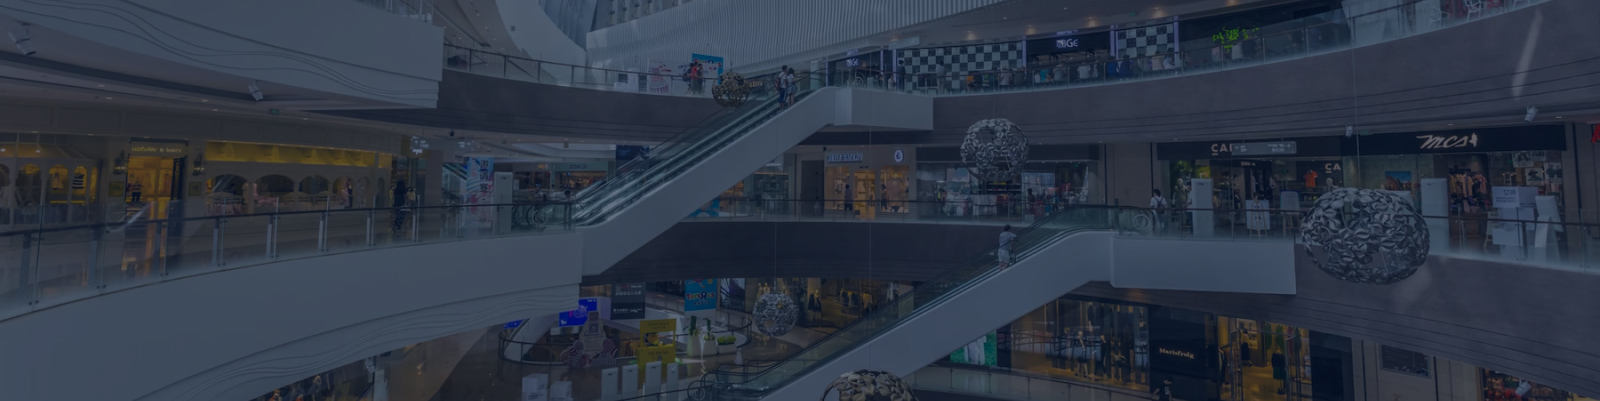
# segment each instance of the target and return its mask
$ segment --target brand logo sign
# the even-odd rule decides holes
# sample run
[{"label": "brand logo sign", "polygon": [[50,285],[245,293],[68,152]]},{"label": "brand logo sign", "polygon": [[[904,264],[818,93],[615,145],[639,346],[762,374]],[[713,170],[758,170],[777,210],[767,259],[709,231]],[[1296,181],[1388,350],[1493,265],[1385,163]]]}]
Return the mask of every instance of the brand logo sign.
[{"label": "brand logo sign", "polygon": [[895,162],[899,163],[904,161],[904,154],[903,150],[898,149],[894,151],[893,157]]},{"label": "brand logo sign", "polygon": [[1196,358],[1192,352],[1174,350],[1165,348],[1158,348],[1158,352],[1163,355],[1173,356],[1180,357],[1192,360]]},{"label": "brand logo sign", "polygon": [[1465,148],[1474,148],[1478,147],[1479,141],[1478,135],[1475,133],[1468,135],[1453,136],[1433,135],[1424,135],[1415,137],[1423,141],[1418,149],[1442,149]]},{"label": "brand logo sign", "polygon": [[1061,49],[1066,49],[1077,48],[1080,44],[1079,39],[1068,38],[1066,39],[1056,39],[1055,44],[1056,48]]},{"label": "brand logo sign", "polygon": [[859,163],[864,161],[864,157],[863,153],[855,152],[850,153],[830,153],[825,156],[827,163]]},{"label": "brand logo sign", "polygon": [[180,157],[187,154],[187,146],[183,144],[169,143],[141,142],[132,142],[130,148],[130,154],[140,156],[153,156]]}]

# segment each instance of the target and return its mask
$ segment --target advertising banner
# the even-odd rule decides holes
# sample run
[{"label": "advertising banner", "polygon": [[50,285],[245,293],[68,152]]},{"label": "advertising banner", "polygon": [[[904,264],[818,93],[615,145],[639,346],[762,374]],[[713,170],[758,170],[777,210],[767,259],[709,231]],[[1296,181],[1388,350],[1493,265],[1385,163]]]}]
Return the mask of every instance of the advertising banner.
[{"label": "advertising banner", "polygon": [[614,284],[612,290],[611,318],[616,320],[642,319],[646,317],[645,285],[641,283],[629,283],[627,284]]},{"label": "advertising banner", "polygon": [[[467,157],[463,162],[465,178],[461,192],[462,203],[466,205],[486,205],[494,203],[493,198],[494,175],[493,158],[487,157]],[[490,207],[483,208],[468,208],[467,219],[468,227],[484,227],[492,223],[494,219],[494,208]]]},{"label": "advertising banner", "polygon": [[656,60],[648,60],[649,71],[649,77],[647,80],[647,91],[653,93],[670,93],[670,79],[677,76],[681,73],[668,66],[663,62]]},{"label": "advertising banner", "polygon": [[[703,67],[703,72],[708,79],[719,78],[723,75],[724,62],[723,58],[719,56],[713,56],[697,54],[692,54],[690,59],[701,63]],[[709,80],[706,82],[714,82]],[[721,81],[713,81],[719,83]]]},{"label": "advertising banner", "polygon": [[685,302],[684,311],[712,310],[716,308],[718,287],[715,279],[701,279],[697,280],[685,280]]},{"label": "advertising banner", "polygon": [[1268,230],[1270,227],[1270,215],[1268,211],[1270,208],[1270,201],[1266,200],[1249,200],[1244,202],[1247,210],[1246,214],[1247,220],[1247,228],[1251,230]]},{"label": "advertising banner", "polygon": [[[564,312],[558,315],[558,327],[569,327],[582,326],[587,322],[591,312],[597,312],[602,311],[602,298],[580,298],[578,301],[578,308],[570,311]],[[600,315],[603,319],[608,317],[604,315],[607,310]]]}]

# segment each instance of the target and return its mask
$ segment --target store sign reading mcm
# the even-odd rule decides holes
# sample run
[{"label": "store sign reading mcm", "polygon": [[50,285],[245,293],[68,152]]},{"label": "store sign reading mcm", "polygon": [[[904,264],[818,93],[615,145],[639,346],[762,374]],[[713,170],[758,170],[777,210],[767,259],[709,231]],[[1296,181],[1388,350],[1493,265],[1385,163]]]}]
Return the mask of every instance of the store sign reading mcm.
[{"label": "store sign reading mcm", "polygon": [[1475,134],[1460,136],[1446,136],[1426,135],[1416,137],[1424,141],[1419,149],[1442,149],[1476,147],[1478,146],[1478,136]]}]

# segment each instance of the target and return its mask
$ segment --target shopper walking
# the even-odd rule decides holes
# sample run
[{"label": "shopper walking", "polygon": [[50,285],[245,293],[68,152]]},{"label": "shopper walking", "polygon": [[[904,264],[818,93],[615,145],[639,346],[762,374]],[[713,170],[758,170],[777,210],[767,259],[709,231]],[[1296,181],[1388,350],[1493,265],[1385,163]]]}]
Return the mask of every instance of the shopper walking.
[{"label": "shopper walking", "polygon": [[1159,233],[1164,230],[1165,216],[1168,204],[1158,189],[1153,189],[1149,207],[1155,219],[1154,229]]},{"label": "shopper walking", "polygon": [[1011,231],[1012,227],[1009,225],[1005,225],[1002,232],[999,236],[998,261],[1000,269],[1004,269],[1010,266],[1012,254],[1011,249],[1018,236]]},{"label": "shopper walking", "polygon": [[402,229],[406,213],[406,210],[402,208],[406,205],[407,195],[409,191],[405,179],[397,180],[392,191],[392,198],[391,202],[394,209],[394,213],[395,219],[392,226],[394,231],[398,232]]},{"label": "shopper walking", "polygon": [[854,212],[854,204],[855,196],[853,191],[850,185],[846,183],[845,188],[845,202],[844,209],[848,212]]},{"label": "shopper walking", "polygon": [[788,68],[788,71],[784,78],[786,82],[786,87],[788,88],[787,99],[788,104],[792,105],[797,102],[799,89],[797,83],[797,77],[794,68]]}]

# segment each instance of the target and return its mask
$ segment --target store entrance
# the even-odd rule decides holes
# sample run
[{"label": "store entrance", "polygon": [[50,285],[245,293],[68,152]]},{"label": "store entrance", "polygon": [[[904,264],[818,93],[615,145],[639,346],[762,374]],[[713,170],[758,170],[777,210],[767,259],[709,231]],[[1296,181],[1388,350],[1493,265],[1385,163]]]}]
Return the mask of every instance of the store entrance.
[{"label": "store entrance", "polygon": [[127,173],[128,179],[124,193],[128,216],[132,216],[144,211],[145,215],[142,219],[165,219],[170,217],[168,211],[173,205],[173,201],[181,200],[183,196],[182,189],[184,176],[182,170],[186,158],[169,158],[154,156],[134,156],[129,158]]},{"label": "store entrance", "polygon": [[1268,323],[1262,324],[1251,320],[1221,318],[1230,324],[1221,325],[1228,330],[1222,345],[1227,361],[1224,371],[1224,383],[1221,399],[1239,401],[1298,401],[1309,400],[1311,396],[1311,379],[1309,375],[1309,343],[1304,330],[1283,325]]}]

